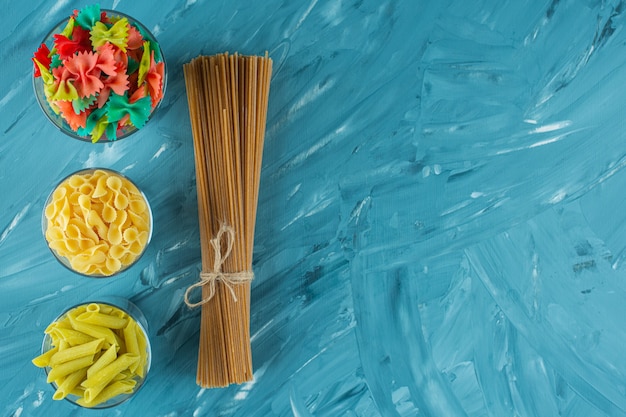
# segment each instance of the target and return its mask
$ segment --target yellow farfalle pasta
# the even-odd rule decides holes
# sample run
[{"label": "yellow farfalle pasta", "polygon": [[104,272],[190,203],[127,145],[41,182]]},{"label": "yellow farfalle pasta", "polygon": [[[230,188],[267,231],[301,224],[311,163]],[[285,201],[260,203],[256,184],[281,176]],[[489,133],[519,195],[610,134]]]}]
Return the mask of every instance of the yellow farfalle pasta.
[{"label": "yellow farfalle pasta", "polygon": [[112,171],[97,169],[80,172],[72,175],[62,182],[53,192],[44,210],[46,226],[45,236],[49,246],[59,257],[65,258],[68,265],[74,270],[82,274],[100,276],[110,276],[132,264],[143,252],[148,242],[151,230],[151,217],[148,205],[143,195],[131,181]]},{"label": "yellow farfalle pasta", "polygon": [[119,395],[130,394],[145,376],[149,365],[149,350],[145,332],[133,318],[122,309],[104,303],[89,303],[73,308],[47,327],[45,332],[50,339],[49,349],[32,360],[34,365],[48,370],[47,381],[53,383],[56,389],[52,399],[61,400],[72,394],[78,398],[74,401],[85,407],[94,407]]}]

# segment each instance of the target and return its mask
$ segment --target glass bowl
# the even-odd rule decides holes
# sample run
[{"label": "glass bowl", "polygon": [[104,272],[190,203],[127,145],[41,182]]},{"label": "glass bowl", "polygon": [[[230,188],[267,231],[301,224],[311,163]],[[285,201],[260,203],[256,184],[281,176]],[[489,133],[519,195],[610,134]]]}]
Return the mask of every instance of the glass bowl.
[{"label": "glass bowl", "polygon": [[140,259],[151,240],[153,227],[153,218],[150,205],[145,195],[129,178],[114,170],[102,168],[90,168],[77,171],[64,178],[50,194],[46,201],[42,215],[42,229],[44,237],[52,253],[59,262],[73,272],[86,276],[100,278],[114,276],[128,269]]},{"label": "glass bowl", "polygon": [[[82,141],[104,143],[126,138],[145,125],[153,116],[162,101],[167,83],[167,69],[162,51],[156,39],[144,25],[127,15],[113,10],[101,9],[97,6],[88,6],[56,24],[44,38],[40,48],[33,56],[33,87],[38,104],[47,118],[62,132],[71,137]],[[67,26],[72,20],[74,28],[79,27],[77,16],[88,12],[102,18],[93,25],[101,24],[100,29],[110,28],[121,19],[127,19],[130,42],[125,52],[110,41],[103,50],[100,41],[92,41],[86,29],[82,31],[83,40],[86,36],[84,49],[78,49],[70,54],[73,43],[65,38],[65,47],[55,49],[55,36],[70,32],[73,38],[79,39],[78,28],[75,35]],[[68,73],[67,60],[86,53],[97,55],[99,60],[109,61],[107,66],[96,66],[91,69],[102,85],[98,91],[91,77],[89,82],[76,81],[81,77]],[[144,48],[143,41],[148,41],[150,46],[142,64],[148,65],[147,75],[138,83]],[[38,58],[46,61],[50,76],[36,76],[43,71],[34,60]],[[64,60],[59,53],[45,59],[48,51],[67,50]],[[59,81],[69,77],[73,79],[65,84],[65,88],[58,88]],[[131,75],[126,78],[128,83],[124,86],[124,77],[118,75],[128,71]],[[146,91],[149,96],[139,99]],[[78,92],[71,96],[71,88]],[[76,62],[77,68],[85,63]],[[129,103],[133,111],[127,110]],[[97,68],[104,68],[109,74]],[[120,121],[106,123],[113,119]],[[59,96],[58,91],[66,91]]]},{"label": "glass bowl", "polygon": [[[47,380],[54,389],[53,400],[66,400],[81,407],[98,409],[114,407],[130,399],[143,386],[151,366],[151,346],[149,341],[147,320],[139,308],[127,299],[116,297],[103,297],[72,306],[64,311],[46,328],[41,349],[41,355],[33,360],[34,365],[44,368]],[[91,352],[86,356],[78,351]],[[68,373],[68,366],[75,369]],[[68,349],[74,349],[70,355]],[[104,332],[103,327],[109,331]]]}]

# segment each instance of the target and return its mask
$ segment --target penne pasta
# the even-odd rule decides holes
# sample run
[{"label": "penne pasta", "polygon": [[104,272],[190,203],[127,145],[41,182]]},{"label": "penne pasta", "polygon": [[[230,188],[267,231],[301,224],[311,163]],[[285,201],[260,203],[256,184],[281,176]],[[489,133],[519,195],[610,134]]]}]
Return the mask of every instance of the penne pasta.
[{"label": "penne pasta", "polygon": [[127,369],[140,358],[137,355],[128,353],[121,355],[111,363],[96,372],[80,384],[86,388],[91,388],[101,386],[102,384],[106,385],[119,373]]},{"label": "penne pasta", "polygon": [[52,398],[55,400],[59,400],[64,398],[72,392],[85,377],[87,372],[87,368],[82,368],[70,374],[64,379],[62,383],[58,384],[57,390],[54,393]]},{"label": "penne pasta", "polygon": [[131,393],[138,383],[144,379],[149,363],[149,349],[144,330],[127,312],[108,304],[92,303],[71,309],[45,329],[49,341],[44,344],[51,348],[31,360],[35,366],[46,368],[48,372],[46,380],[56,386],[52,399],[59,400],[72,396],[72,400],[89,407],[94,407],[118,395]]},{"label": "penne pasta", "polygon": [[66,348],[57,352],[50,358],[49,365],[51,367],[79,358],[90,356],[93,358],[96,353],[100,351],[105,339],[97,339],[92,341],[79,345]]},{"label": "penne pasta", "polygon": [[45,367],[49,366],[49,362],[51,357],[58,351],[58,347],[55,347],[43,353],[32,360],[32,362],[35,366],[40,367]]},{"label": "penne pasta", "polygon": [[52,329],[50,333],[53,338],[57,338],[57,340],[63,340],[67,342],[70,346],[75,346],[97,340],[92,336],[86,334],[73,329],[57,327]]},{"label": "penne pasta", "polygon": [[86,407],[93,407],[107,401],[108,400],[122,394],[128,394],[132,393],[137,381],[125,379],[125,380],[116,381],[104,388],[95,397],[91,397],[91,393],[89,389],[85,390],[85,394],[84,398],[78,401],[79,404]]},{"label": "penne pasta", "polygon": [[114,332],[110,329],[102,326],[92,324],[79,321],[76,317],[69,316],[71,324],[74,329],[82,332],[98,339],[102,338],[111,345],[116,344],[121,344]]},{"label": "penne pasta", "polygon": [[125,327],[128,322],[126,318],[117,317],[112,315],[99,312],[86,311],[78,316],[77,315],[76,320],[82,322],[97,325],[104,327],[112,329],[121,329]]},{"label": "penne pasta", "polygon": [[93,360],[93,356],[87,356],[65,362],[54,367],[50,369],[49,374],[48,372],[47,382],[52,382],[68,375],[83,368],[87,367],[92,364]]},{"label": "penne pasta", "polygon": [[87,377],[91,377],[97,372],[114,361],[117,357],[117,353],[118,345],[111,345],[89,368],[87,371]]}]

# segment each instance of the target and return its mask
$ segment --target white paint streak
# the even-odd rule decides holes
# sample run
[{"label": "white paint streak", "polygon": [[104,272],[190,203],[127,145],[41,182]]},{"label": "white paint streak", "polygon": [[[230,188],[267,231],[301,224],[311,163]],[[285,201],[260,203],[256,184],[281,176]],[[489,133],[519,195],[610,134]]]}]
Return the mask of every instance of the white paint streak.
[{"label": "white paint streak", "polygon": [[31,205],[29,202],[22,210],[15,215],[9,225],[5,228],[0,236],[0,247],[4,243],[11,232],[15,229],[22,219],[30,209]]},{"label": "white paint streak", "polygon": [[531,133],[544,133],[562,129],[567,127],[571,125],[572,123],[571,121],[567,120],[563,121],[540,126],[531,131]]}]

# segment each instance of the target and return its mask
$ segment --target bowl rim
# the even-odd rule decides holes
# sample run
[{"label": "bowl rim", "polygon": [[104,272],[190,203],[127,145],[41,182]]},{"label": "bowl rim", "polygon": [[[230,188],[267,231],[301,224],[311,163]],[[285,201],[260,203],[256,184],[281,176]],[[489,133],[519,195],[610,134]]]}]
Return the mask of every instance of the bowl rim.
[{"label": "bowl rim", "polygon": [[[86,277],[96,279],[105,279],[115,277],[126,271],[135,265],[143,256],[146,252],[149,245],[152,239],[154,226],[154,218],[151,204],[143,190],[130,178],[121,172],[111,168],[97,167],[89,167],[77,170],[65,176],[59,181],[55,185],[48,194],[44,203],[41,215],[41,227],[42,235],[47,247],[57,261],[68,270],[76,274]],[[127,180],[136,187],[142,196],[146,205],[149,216],[149,225],[148,238],[141,252],[133,262],[110,275],[94,274],[88,274],[77,271],[71,267],[65,257],[57,254],[55,250],[51,248],[46,237],[47,221],[45,214],[46,209],[54,193],[60,185],[74,175],[77,175],[98,170],[105,171],[114,175],[117,175]]]},{"label": "bowl rim", "polygon": [[[95,143],[90,136],[82,136],[72,129],[59,114],[56,120],[50,113],[54,114],[43,92],[43,82],[40,77],[34,77],[35,70],[33,65],[32,74],[32,85],[35,95],[36,101],[42,111],[51,124],[63,133],[72,138],[80,141],[94,144],[97,143],[105,144],[119,141],[128,137],[140,130],[134,126],[129,126],[124,132],[113,140],[107,138],[106,131]],[[113,9],[101,8],[101,12],[111,15],[125,17],[142,29],[158,47],[164,67],[162,85],[162,96],[158,103],[151,111],[146,124],[153,118],[155,114],[162,104],[166,91],[168,75],[168,66],[161,45],[153,34],[142,22],[131,16]],[[45,35],[39,45],[48,43],[59,30],[72,16],[72,14],[58,21]]]},{"label": "bowl rim", "polygon": [[[70,307],[65,309],[52,320],[49,322],[48,326],[58,321],[71,311],[79,307],[93,303],[102,304],[118,309],[124,312],[138,324],[146,340],[147,359],[145,369],[144,377],[137,380],[137,384],[131,394],[121,394],[93,407],[85,407],[78,403],[75,395],[70,394],[63,399],[81,408],[94,409],[105,409],[117,406],[127,401],[131,398],[142,388],[146,381],[152,364],[152,350],[147,319],[142,311],[130,300],[122,297],[114,296],[98,297],[74,304]],[[47,347],[51,340],[50,334],[44,333],[41,346],[41,354],[48,351]],[[46,377],[50,371],[50,366],[43,367]],[[53,381],[48,383],[56,392],[57,386]],[[125,306],[118,305],[123,303]]]}]

